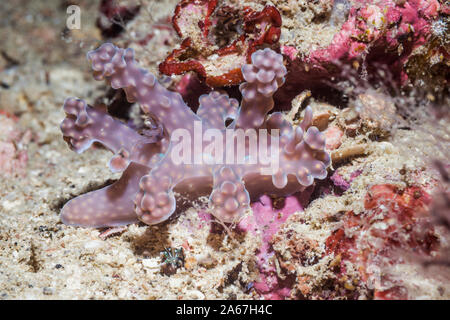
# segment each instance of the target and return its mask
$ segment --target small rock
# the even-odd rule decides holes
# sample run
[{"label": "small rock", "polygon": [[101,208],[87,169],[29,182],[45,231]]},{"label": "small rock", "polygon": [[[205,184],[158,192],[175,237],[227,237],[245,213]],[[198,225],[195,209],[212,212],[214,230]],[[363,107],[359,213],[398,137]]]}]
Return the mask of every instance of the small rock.
[{"label": "small rock", "polygon": [[333,162],[334,163],[335,163],[348,159],[352,157],[362,156],[366,154],[368,149],[367,145],[365,144],[357,144],[359,145],[354,145],[336,150],[331,153],[331,158]]},{"label": "small rock", "polygon": [[157,260],[158,259],[142,259],[142,263],[145,268],[152,269],[159,269],[160,265]]},{"label": "small rock", "polygon": [[201,255],[197,256],[197,261],[199,265],[204,267],[208,269],[215,267],[217,265],[218,261],[209,254],[205,255]]},{"label": "small rock", "polygon": [[46,295],[52,295],[54,292],[53,288],[48,287],[44,287],[43,290],[43,294]]},{"label": "small rock", "polygon": [[197,260],[193,257],[189,257],[187,258],[186,258],[184,266],[187,270],[192,270],[196,264],[197,262]]},{"label": "small rock", "polygon": [[336,126],[329,126],[331,127],[327,128],[324,132],[326,140],[326,149],[329,150],[333,150],[339,148],[342,142],[342,138],[344,134],[343,130]]},{"label": "small rock", "polygon": [[102,241],[96,240],[91,240],[93,241],[89,241],[85,242],[84,247],[85,249],[90,250],[97,249],[101,248],[104,244]]},{"label": "small rock", "polygon": [[174,290],[177,289],[182,288],[183,286],[183,280],[184,279],[180,278],[171,277],[169,281],[169,287]]},{"label": "small rock", "polygon": [[191,300],[203,300],[205,299],[205,295],[203,293],[198,290],[189,290],[191,291],[187,291],[186,294],[187,298]]},{"label": "small rock", "polygon": [[326,111],[324,112],[319,113],[315,115],[314,116],[312,122],[313,126],[315,126],[321,131],[325,130],[328,126],[330,117],[330,113]]}]

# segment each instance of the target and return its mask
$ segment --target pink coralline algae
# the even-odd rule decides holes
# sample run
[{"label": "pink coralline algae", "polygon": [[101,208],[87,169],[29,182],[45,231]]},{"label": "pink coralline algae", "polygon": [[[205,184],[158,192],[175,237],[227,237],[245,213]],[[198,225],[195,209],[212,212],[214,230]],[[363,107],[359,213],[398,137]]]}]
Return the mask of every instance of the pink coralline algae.
[{"label": "pink coralline algae", "polygon": [[291,293],[291,288],[293,284],[289,283],[289,279],[283,279],[278,276],[275,259],[276,259],[275,253],[271,245],[274,236],[280,228],[292,214],[302,211],[304,206],[306,205],[314,188],[308,188],[298,197],[294,195],[284,198],[284,205],[282,209],[275,209],[269,196],[264,195],[256,202],[252,204],[253,215],[247,217],[241,220],[238,226],[243,231],[250,232],[255,236],[260,236],[262,245],[257,252],[257,265],[260,272],[259,280],[254,283],[255,290],[267,299],[274,300],[281,300],[289,297]]},{"label": "pink coralline algae", "polygon": [[334,172],[334,173],[330,178],[334,185],[345,191],[350,188],[351,184],[352,181],[362,173],[362,171],[358,170],[350,174],[349,180],[344,179],[339,173],[339,170],[338,170]]},{"label": "pink coralline algae", "polygon": [[[362,1],[350,8],[347,19],[328,46],[311,52],[305,57],[298,57],[296,48],[291,46],[282,46],[281,51],[290,61],[289,69],[292,76],[287,78],[287,83],[295,87],[307,83],[311,88],[311,83],[319,84],[325,79],[329,79],[334,76],[340,76],[336,63],[349,63],[357,67],[364,66],[368,68],[376,68],[377,64],[388,65],[397,82],[403,85],[408,79],[405,65],[415,49],[424,44],[433,36],[432,26],[438,17],[440,12],[444,13],[449,7],[436,0],[427,1],[423,0],[409,0],[403,1],[383,0],[378,2],[368,1]],[[449,57],[448,52],[442,47],[443,55],[447,60]]]},{"label": "pink coralline algae", "polygon": [[[120,49],[109,43],[87,54],[92,64],[95,80],[105,80],[115,89],[123,88],[130,102],[138,102],[143,112],[155,120],[154,127],[147,129],[141,134],[102,111],[90,107],[82,100],[73,97],[66,100],[64,107],[67,116],[60,125],[65,139],[76,152],[83,152],[94,142],[102,143],[115,154],[108,165],[114,171],[123,171],[122,177],[111,186],[82,195],[68,202],[62,209],[61,218],[64,223],[71,225],[96,227],[117,226],[141,221],[147,224],[157,224],[169,218],[176,209],[175,192],[197,194],[201,189],[212,190],[210,202],[214,215],[223,222],[233,222],[239,219],[250,204],[251,196],[253,200],[263,193],[285,195],[300,191],[313,184],[315,179],[325,179],[331,156],[325,151],[325,137],[312,123],[312,110],[308,107],[301,123],[294,128],[279,112],[268,114],[274,105],[272,96],[283,83],[286,72],[282,56],[267,48],[252,53],[252,63],[242,66],[242,73],[246,82],[241,84],[242,104],[222,93],[214,91],[200,97],[200,106],[196,114],[183,102],[180,94],[166,90],[151,73],[139,67],[135,61],[133,49]],[[274,159],[278,159],[278,166],[273,167]],[[226,126],[226,121],[231,119],[231,123]],[[186,144],[186,149],[179,150]],[[199,146],[196,141],[200,137]]]}]

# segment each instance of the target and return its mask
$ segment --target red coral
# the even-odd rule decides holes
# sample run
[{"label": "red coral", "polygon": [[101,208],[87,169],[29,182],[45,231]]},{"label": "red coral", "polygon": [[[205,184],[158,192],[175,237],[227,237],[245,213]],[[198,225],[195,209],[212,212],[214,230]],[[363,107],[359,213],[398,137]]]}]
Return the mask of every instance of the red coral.
[{"label": "red coral", "polygon": [[179,48],[174,50],[159,66],[160,72],[167,75],[180,74],[190,71],[195,71],[210,87],[217,87],[234,85],[243,81],[241,66],[246,63],[250,62],[251,54],[264,44],[270,45],[278,42],[280,36],[281,16],[276,8],[272,6],[267,6],[261,11],[257,12],[248,7],[236,8],[218,4],[218,0],[183,0],[177,6],[172,21],[174,28],[183,40]]},{"label": "red coral", "polygon": [[[357,265],[361,280],[368,283],[373,275],[373,267],[383,268],[398,261],[399,257],[394,254],[395,249],[410,250],[427,256],[438,248],[438,241],[433,229],[421,230],[420,219],[428,215],[427,207],[431,201],[431,196],[418,186],[412,186],[405,189],[400,189],[393,185],[374,185],[367,193],[364,205],[366,210],[358,216],[351,211],[346,213],[343,220],[343,226],[326,239],[326,253],[341,257],[340,266],[337,272],[344,275],[346,271],[346,260]],[[381,299],[400,299],[407,298],[407,293],[404,287],[398,282],[385,276],[385,278],[374,284],[374,298]]]}]

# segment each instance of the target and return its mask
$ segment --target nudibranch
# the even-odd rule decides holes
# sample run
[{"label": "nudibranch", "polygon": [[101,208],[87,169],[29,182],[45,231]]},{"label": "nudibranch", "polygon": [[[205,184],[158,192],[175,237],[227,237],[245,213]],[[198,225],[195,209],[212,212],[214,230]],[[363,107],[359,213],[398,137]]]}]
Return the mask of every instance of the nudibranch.
[{"label": "nudibranch", "polygon": [[69,201],[62,209],[61,218],[65,224],[89,227],[108,227],[128,224],[140,221],[150,225],[159,223],[169,218],[176,209],[175,193],[197,193],[209,189],[211,211],[217,219],[227,223],[237,221],[249,207],[250,202],[263,194],[285,195],[300,191],[313,184],[315,179],[325,179],[331,159],[325,148],[325,137],[312,123],[312,110],[307,106],[302,122],[295,127],[279,112],[269,113],[274,107],[273,95],[284,82],[286,71],[281,55],[268,48],[254,52],[251,57],[251,64],[243,65],[242,72],[245,82],[239,86],[242,96],[241,104],[226,94],[216,91],[200,96],[198,112],[194,113],[184,102],[180,94],[168,90],[160,84],[152,74],[138,66],[132,49],[121,49],[108,42],[87,55],[97,80],[105,80],[115,89],[123,88],[129,101],[138,103],[142,111],[155,120],[155,126],[140,133],[104,112],[87,105],[82,99],[68,97],[63,107],[67,117],[61,122],[61,130],[70,147],[79,153],[89,148],[93,142],[101,143],[115,154],[108,164],[112,171],[123,172],[121,178],[110,186],[77,197]]}]

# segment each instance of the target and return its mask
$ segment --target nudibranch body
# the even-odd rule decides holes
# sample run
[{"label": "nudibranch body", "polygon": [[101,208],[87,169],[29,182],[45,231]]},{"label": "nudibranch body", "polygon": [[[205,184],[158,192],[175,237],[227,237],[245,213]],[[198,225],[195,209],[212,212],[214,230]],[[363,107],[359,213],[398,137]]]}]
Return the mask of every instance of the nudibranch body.
[{"label": "nudibranch body", "polygon": [[106,80],[115,89],[123,88],[129,101],[139,103],[143,112],[155,119],[156,125],[140,134],[135,130],[104,112],[89,106],[82,100],[73,97],[66,100],[64,107],[67,116],[60,125],[64,138],[75,151],[83,152],[94,142],[101,143],[115,154],[109,164],[112,171],[123,171],[122,177],[112,185],[80,196],[68,202],[62,209],[61,217],[63,222],[70,225],[97,227],[116,226],[141,221],[149,225],[159,223],[169,218],[176,209],[175,192],[195,194],[205,189],[211,189],[210,202],[213,214],[219,219],[225,222],[237,221],[249,206],[251,200],[264,193],[286,195],[303,189],[313,184],[315,179],[325,179],[331,156],[325,151],[325,137],[312,123],[312,110],[308,107],[300,125],[294,127],[278,112],[268,114],[274,105],[272,96],[283,83],[286,72],[281,55],[267,48],[253,53],[252,63],[242,66],[242,73],[246,82],[241,84],[242,104],[223,93],[215,91],[200,97],[200,106],[196,114],[186,105],[179,94],[168,90],[158,83],[153,75],[137,65],[132,49],[120,49],[108,43],[88,53],[96,80]]}]

